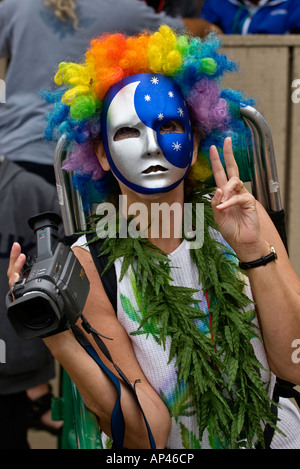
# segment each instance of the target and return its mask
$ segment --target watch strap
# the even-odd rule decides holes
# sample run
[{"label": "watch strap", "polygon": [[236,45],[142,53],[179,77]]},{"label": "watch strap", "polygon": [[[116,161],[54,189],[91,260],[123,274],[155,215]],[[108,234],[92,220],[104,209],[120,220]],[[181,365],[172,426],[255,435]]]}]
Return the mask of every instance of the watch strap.
[{"label": "watch strap", "polygon": [[271,251],[268,255],[264,256],[256,260],[247,262],[239,262],[239,266],[242,270],[246,270],[262,266],[264,266],[269,263],[276,260],[277,259],[277,255],[275,250],[273,246],[270,246],[270,251]]}]

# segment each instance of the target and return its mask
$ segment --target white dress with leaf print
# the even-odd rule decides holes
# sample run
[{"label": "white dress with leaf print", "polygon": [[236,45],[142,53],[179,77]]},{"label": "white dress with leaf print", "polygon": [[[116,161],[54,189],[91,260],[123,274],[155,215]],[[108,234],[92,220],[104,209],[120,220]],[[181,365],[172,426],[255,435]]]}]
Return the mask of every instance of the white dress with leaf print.
[{"label": "white dress with leaf print", "polygon": [[[188,386],[178,380],[175,364],[175,357],[169,364],[169,356],[171,337],[167,338],[165,350],[158,342],[158,329],[154,323],[144,325],[142,329],[137,333],[142,317],[139,306],[140,302],[135,286],[135,280],[132,270],[128,270],[118,287],[118,319],[131,338],[137,359],[143,371],[149,382],[165,403],[172,417],[171,430],[166,448],[204,449],[221,447],[216,439],[208,438],[209,433],[205,432],[202,441],[198,441],[198,434],[196,416]],[[200,309],[208,314],[206,319],[197,320],[197,327],[206,334],[210,336],[210,328],[207,303],[203,290],[199,287],[197,267],[191,260],[188,241],[183,241],[175,251],[169,255],[171,271],[172,284],[197,289],[198,293],[194,295],[195,299],[200,300],[198,304]],[[257,357],[262,364],[264,368],[269,368],[263,346],[259,338],[254,338],[253,343]],[[256,321],[254,307],[249,300],[250,308],[247,313],[250,320]],[[117,278],[119,278],[122,262],[121,257],[115,263]],[[250,299],[252,299],[250,287],[248,285],[245,292]],[[270,375],[264,372],[263,380],[269,383]]]},{"label": "white dress with leaf print", "polygon": [[[118,283],[117,313],[119,321],[130,336],[137,359],[143,371],[149,382],[162,399],[169,410],[172,420],[170,435],[167,444],[167,448],[174,449],[199,449],[220,448],[218,441],[209,437],[206,431],[201,442],[197,438],[198,433],[195,413],[188,387],[178,380],[174,358],[169,364],[169,354],[171,338],[167,338],[165,350],[158,342],[158,330],[154,322],[149,326],[147,322],[141,331],[137,332],[142,316],[139,307],[140,303],[132,271],[128,270],[121,283]],[[207,319],[196,320],[197,327],[206,334],[210,336],[210,327],[207,304],[204,292],[199,285],[197,268],[191,260],[188,241],[184,241],[169,257],[171,267],[178,267],[171,270],[174,285],[188,287],[198,290],[195,299],[200,300],[198,306],[202,311],[207,313]],[[288,398],[280,398],[278,413],[279,421],[278,426],[287,437],[276,432],[271,444],[272,449],[300,449],[300,414],[293,403]],[[268,363],[264,347],[261,340],[254,338],[252,344],[256,355],[265,370],[269,370]],[[267,371],[261,370],[263,382],[269,383],[269,394],[271,397],[275,383],[275,376]],[[86,244],[86,237],[82,235],[72,247],[79,246],[85,249],[90,250]],[[248,319],[259,325],[250,301],[250,306],[247,312]],[[115,263],[117,279],[120,277],[122,260],[120,257]],[[245,294],[252,300],[251,288],[245,275]],[[110,438],[103,434],[103,442],[104,448],[110,448],[112,443]],[[214,237],[219,241],[226,244],[220,234],[216,233]]]}]

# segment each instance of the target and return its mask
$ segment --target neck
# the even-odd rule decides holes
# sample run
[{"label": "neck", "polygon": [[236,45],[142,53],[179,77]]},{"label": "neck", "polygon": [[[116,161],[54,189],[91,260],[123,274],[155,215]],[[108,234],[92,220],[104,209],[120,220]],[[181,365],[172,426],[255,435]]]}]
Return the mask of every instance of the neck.
[{"label": "neck", "polygon": [[138,194],[121,186],[122,198],[122,214],[126,219],[130,215],[134,215],[134,225],[139,231],[143,232],[145,237],[152,243],[167,253],[174,251],[180,244],[182,239],[181,233],[183,210],[184,197],[183,182],[171,191],[166,193],[152,194],[150,195]]}]

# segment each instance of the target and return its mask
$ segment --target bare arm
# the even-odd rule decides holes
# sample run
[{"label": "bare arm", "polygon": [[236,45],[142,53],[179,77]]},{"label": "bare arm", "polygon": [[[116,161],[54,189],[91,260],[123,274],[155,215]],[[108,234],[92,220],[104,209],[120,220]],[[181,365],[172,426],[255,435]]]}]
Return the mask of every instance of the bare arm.
[{"label": "bare arm", "polygon": [[295,339],[300,339],[300,281],[292,266],[280,237],[272,222],[262,206],[256,202],[263,242],[258,245],[253,252],[240,251],[239,258],[246,261],[254,260],[270,253],[269,244],[275,247],[278,257],[276,261],[260,267],[247,271],[256,304],[257,310],[270,367],[275,374],[283,379],[300,384],[300,365],[293,362],[292,357],[293,349],[292,344]]},{"label": "bare arm", "polygon": [[[165,448],[170,428],[170,416],[166,407],[160,398],[147,381],[136,359],[129,337],[118,321],[114,310],[106,295],[100,279],[89,252],[81,248],[75,248],[74,252],[85,270],[90,282],[90,292],[83,313],[92,326],[102,334],[114,340],[106,342],[114,361],[125,374],[132,384],[137,380],[136,392],[152,432],[157,448]],[[107,435],[111,436],[110,424],[112,411],[116,402],[117,392],[111,381],[81,346],[77,341],[70,330],[44,339],[47,346],[69,375],[77,387],[85,403],[98,417],[101,428]],[[121,402],[125,423],[125,434],[124,447],[129,448],[149,448],[149,438],[143,418],[132,394],[126,385],[121,382]],[[8,274],[10,287],[16,281],[25,258],[21,251],[20,246],[16,244],[13,248]],[[116,373],[109,362],[102,356],[103,362]],[[97,345],[94,349],[98,351]]]},{"label": "bare arm", "polygon": [[293,362],[292,357],[293,350],[292,345],[293,341],[300,338],[300,280],[294,271],[276,228],[263,208],[246,189],[238,177],[238,169],[232,151],[230,139],[226,139],[224,145],[224,156],[226,164],[228,179],[222,167],[216,148],[212,146],[210,154],[215,178],[218,188],[212,202],[215,219],[223,236],[235,251],[240,261],[249,262],[260,258],[270,253],[270,245],[274,245],[279,258],[275,261],[263,266],[247,270],[256,305],[270,367],[277,376],[300,385],[300,371],[299,364]]}]

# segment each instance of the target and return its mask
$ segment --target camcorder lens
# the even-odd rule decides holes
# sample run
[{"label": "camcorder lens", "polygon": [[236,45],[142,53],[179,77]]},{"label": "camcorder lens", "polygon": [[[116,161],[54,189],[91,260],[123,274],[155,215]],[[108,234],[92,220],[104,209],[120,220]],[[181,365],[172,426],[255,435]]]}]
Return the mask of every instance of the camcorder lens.
[{"label": "camcorder lens", "polygon": [[38,297],[37,298],[33,298],[29,301],[22,304],[22,308],[19,312],[18,317],[18,321],[25,327],[30,329],[39,330],[43,329],[48,326],[52,324],[55,320],[56,316],[53,310],[47,301],[42,298]]}]

